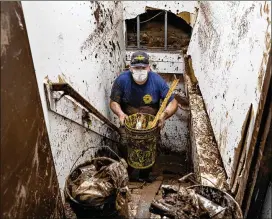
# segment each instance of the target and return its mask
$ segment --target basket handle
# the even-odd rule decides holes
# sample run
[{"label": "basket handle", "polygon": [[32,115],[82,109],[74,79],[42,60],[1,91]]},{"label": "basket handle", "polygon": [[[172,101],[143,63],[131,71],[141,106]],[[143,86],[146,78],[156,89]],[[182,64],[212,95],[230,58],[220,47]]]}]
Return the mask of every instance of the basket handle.
[{"label": "basket handle", "polygon": [[83,156],[89,149],[98,148],[106,148],[110,150],[115,156],[116,154],[116,158],[117,156],[120,162],[121,159],[116,152],[115,152],[108,146],[98,146],[100,147],[96,146],[92,146],[82,151],[82,152],[76,160],[72,166],[70,170],[70,174],[71,173],[74,167],[74,166],[82,155],[83,158]]}]

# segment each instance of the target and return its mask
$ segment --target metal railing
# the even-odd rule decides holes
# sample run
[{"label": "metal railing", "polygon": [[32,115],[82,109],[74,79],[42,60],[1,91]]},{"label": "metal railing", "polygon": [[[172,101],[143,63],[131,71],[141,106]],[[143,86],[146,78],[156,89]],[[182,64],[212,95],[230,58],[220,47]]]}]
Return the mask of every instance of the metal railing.
[{"label": "metal railing", "polygon": [[72,88],[70,84],[66,83],[51,83],[50,86],[51,90],[54,91],[63,91],[63,93],[58,100],[62,98],[64,96],[69,96],[71,97],[80,104],[88,110],[89,112],[90,113],[94,115],[103,122],[110,127],[110,128],[119,133],[119,128],[115,125],[107,118],[92,105],[75,90]]}]

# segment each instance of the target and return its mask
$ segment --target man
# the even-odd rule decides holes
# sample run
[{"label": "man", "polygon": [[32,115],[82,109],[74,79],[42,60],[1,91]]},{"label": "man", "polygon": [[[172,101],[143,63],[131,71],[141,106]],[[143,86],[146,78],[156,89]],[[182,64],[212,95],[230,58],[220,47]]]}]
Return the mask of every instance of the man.
[{"label": "man", "polygon": [[[120,74],[118,78],[114,82],[111,93],[110,107],[113,112],[117,115],[120,121],[121,129],[124,124],[125,119],[131,114],[140,113],[146,113],[151,114],[155,116],[160,108],[160,101],[164,99],[168,92],[169,88],[167,84],[160,75],[151,71],[149,64],[149,56],[144,52],[140,51],[132,54],[131,59],[130,69]],[[173,94],[169,100],[166,108],[159,119],[158,126],[161,130],[165,124],[165,120],[169,118],[176,112],[178,105],[176,100]],[[121,142],[122,148],[120,148],[124,156],[126,156],[126,151],[125,138],[121,134]],[[140,178],[146,178],[151,170],[151,168],[140,171]],[[124,133],[124,130],[121,131]]]}]

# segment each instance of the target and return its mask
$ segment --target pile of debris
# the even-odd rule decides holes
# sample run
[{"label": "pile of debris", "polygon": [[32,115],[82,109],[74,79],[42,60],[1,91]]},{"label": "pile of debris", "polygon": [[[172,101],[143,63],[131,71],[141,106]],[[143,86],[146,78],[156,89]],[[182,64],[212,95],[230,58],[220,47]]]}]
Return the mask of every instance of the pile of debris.
[{"label": "pile of debris", "polygon": [[124,211],[126,203],[126,197],[128,190],[128,182],[129,180],[127,170],[127,165],[126,160],[122,159],[118,162],[112,159],[105,157],[98,157],[79,165],[76,169],[72,171],[68,178],[66,182],[66,193],[71,202],[75,203],[85,208],[98,208],[102,210],[106,203],[113,203],[115,206],[117,211]]},{"label": "pile of debris", "polygon": [[207,219],[211,218],[216,219],[232,219],[236,218],[241,217],[240,209],[238,209],[237,204],[229,195],[215,188],[199,185],[187,187],[183,187],[182,185],[162,185],[161,189],[162,191],[162,198],[158,199],[154,199],[151,205],[150,210],[153,214],[157,214],[164,218],[183,219],[191,218],[196,219]]}]

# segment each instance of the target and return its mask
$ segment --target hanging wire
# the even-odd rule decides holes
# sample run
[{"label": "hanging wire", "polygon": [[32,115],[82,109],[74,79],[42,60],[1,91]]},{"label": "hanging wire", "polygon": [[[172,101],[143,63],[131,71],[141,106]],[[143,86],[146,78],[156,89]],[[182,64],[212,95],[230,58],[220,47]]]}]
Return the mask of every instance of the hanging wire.
[{"label": "hanging wire", "polygon": [[147,20],[146,20],[139,23],[144,23],[149,21],[153,19],[163,13],[165,11],[162,11],[160,12],[154,16]]}]

